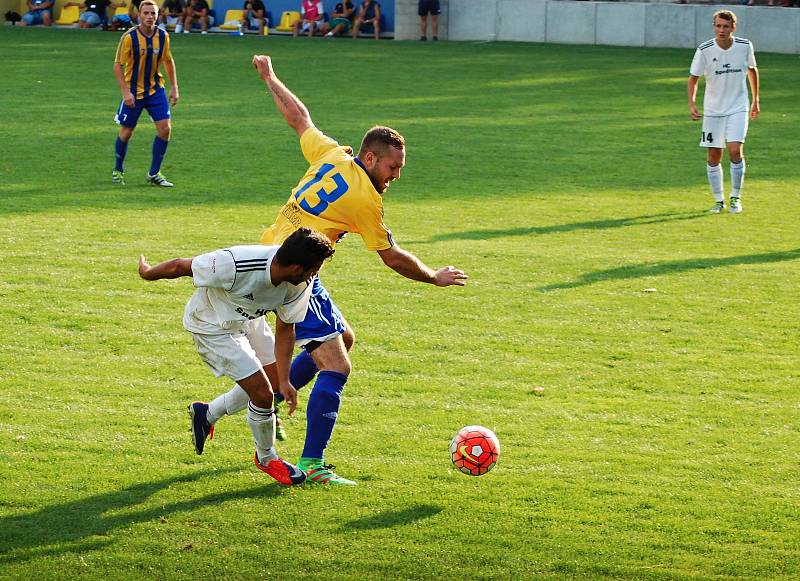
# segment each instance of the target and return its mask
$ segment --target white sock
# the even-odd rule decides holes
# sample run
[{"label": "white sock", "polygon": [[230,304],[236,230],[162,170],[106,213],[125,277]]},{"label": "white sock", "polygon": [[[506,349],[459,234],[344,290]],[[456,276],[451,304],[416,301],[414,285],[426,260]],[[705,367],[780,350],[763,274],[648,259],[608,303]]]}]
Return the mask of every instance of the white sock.
[{"label": "white sock", "polygon": [[253,436],[256,446],[256,450],[260,464],[265,465],[270,461],[278,458],[275,448],[275,429],[274,408],[267,409],[256,407],[251,401],[248,405],[248,410],[247,421]]},{"label": "white sock", "polygon": [[724,201],[723,181],[724,177],[722,168],[720,164],[714,165],[707,164],[707,174],[709,183],[711,187],[712,194],[717,202],[721,202]]},{"label": "white sock", "polygon": [[740,191],[743,185],[745,170],[746,167],[744,158],[742,158],[738,164],[732,162],[730,163],[731,181],[731,197],[741,197]]},{"label": "white sock", "polygon": [[214,424],[218,420],[225,415],[233,415],[241,411],[246,408],[249,401],[249,396],[238,384],[234,384],[233,388],[229,391],[219,396],[210,402],[207,416],[210,423]]}]

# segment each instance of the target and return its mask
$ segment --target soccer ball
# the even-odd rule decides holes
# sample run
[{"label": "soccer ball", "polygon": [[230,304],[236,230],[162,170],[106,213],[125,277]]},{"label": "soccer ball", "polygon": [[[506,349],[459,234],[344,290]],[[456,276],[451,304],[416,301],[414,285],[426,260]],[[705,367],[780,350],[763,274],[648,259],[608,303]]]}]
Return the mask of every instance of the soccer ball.
[{"label": "soccer ball", "polygon": [[450,445],[451,459],[456,468],[467,475],[478,476],[483,475],[494,467],[499,457],[500,445],[496,435],[490,430],[484,427],[472,425],[462,428],[453,438]]}]

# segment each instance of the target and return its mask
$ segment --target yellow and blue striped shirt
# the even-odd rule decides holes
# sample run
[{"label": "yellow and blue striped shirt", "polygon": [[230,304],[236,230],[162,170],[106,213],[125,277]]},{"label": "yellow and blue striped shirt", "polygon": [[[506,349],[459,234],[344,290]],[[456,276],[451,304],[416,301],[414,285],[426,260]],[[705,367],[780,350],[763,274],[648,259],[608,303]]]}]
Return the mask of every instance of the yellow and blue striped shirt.
[{"label": "yellow and blue striped shirt", "polygon": [[154,94],[159,88],[164,87],[164,79],[159,70],[163,59],[171,59],[169,35],[162,29],[156,28],[151,36],[146,36],[137,26],[124,33],[118,45],[115,61],[124,67],[124,78],[136,100],[141,99]]}]

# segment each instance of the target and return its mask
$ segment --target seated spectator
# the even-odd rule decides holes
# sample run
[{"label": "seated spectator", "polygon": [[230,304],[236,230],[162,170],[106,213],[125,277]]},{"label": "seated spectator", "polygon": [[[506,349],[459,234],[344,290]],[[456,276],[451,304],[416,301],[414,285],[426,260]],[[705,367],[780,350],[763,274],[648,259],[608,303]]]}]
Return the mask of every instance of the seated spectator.
[{"label": "seated spectator", "polygon": [[357,38],[362,25],[366,24],[372,26],[375,40],[379,40],[380,36],[380,18],[381,12],[379,2],[372,0],[364,0],[361,4],[359,11],[352,30],[352,37]]},{"label": "seated spectator", "polygon": [[300,9],[301,15],[301,19],[295,22],[293,26],[294,29],[293,36],[297,37],[301,32],[305,33],[307,31],[309,37],[314,36],[315,31],[324,21],[324,10],[322,0],[302,0]]},{"label": "seated spectator", "polygon": [[28,11],[21,17],[20,26],[24,26],[40,24],[47,26],[51,26],[52,22],[52,11],[54,0],[27,0]]},{"label": "seated spectator", "polygon": [[201,34],[207,34],[208,27],[213,24],[213,18],[209,16],[210,7],[207,0],[189,0],[185,9],[183,25],[177,25],[175,32],[178,33],[183,32],[189,34],[194,22],[199,22],[201,27]]},{"label": "seated spectator", "polygon": [[346,0],[336,4],[329,23],[324,23],[321,28],[321,34],[329,38],[342,34],[348,33],[352,26],[353,17],[355,12],[354,4],[350,0]]},{"label": "seated spectator", "polygon": [[63,7],[78,6],[81,10],[81,14],[79,20],[79,28],[94,28],[107,22],[107,11],[108,7],[116,8],[126,6],[125,2],[117,3],[112,2],[109,0],[86,0],[82,3],[78,2],[66,2]]},{"label": "seated spectator", "polygon": [[262,0],[245,0],[244,5],[244,15],[242,21],[242,29],[247,30],[248,28],[257,29],[260,35],[263,35],[265,27],[269,24],[266,18],[266,9]]},{"label": "seated spectator", "polygon": [[128,13],[125,15],[115,15],[112,19],[110,27],[112,31],[125,30],[138,24],[139,6],[142,0],[132,0],[130,5],[128,7]]},{"label": "seated spectator", "polygon": [[167,26],[173,26],[177,27],[181,22],[185,7],[182,0],[165,0],[160,11],[160,27],[165,30]]}]

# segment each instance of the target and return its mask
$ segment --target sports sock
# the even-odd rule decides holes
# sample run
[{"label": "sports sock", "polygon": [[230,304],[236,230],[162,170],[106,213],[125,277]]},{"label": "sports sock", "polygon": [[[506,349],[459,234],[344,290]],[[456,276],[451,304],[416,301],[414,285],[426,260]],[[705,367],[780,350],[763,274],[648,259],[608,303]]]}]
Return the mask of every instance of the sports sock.
[{"label": "sports sock", "polygon": [[120,172],[124,171],[123,167],[124,160],[127,152],[128,142],[122,141],[118,136],[115,143],[115,170]]},{"label": "sports sock", "polygon": [[275,443],[275,431],[274,408],[267,409],[258,407],[251,402],[248,405],[248,410],[247,421],[253,436],[259,461],[262,465],[266,465],[269,461],[278,458],[274,445]]},{"label": "sports sock", "polygon": [[724,178],[722,168],[720,164],[712,165],[707,163],[707,173],[708,179],[714,199],[718,202],[724,201],[723,178]]},{"label": "sports sock", "polygon": [[154,139],[152,147],[152,159],[149,173],[150,177],[156,175],[160,170],[169,142],[162,139],[157,135]]},{"label": "sports sock", "polygon": [[214,424],[225,415],[233,415],[246,408],[249,401],[249,395],[238,384],[234,384],[233,388],[229,391],[219,396],[210,402],[207,416],[210,423]]},{"label": "sports sock", "polygon": [[305,442],[302,457],[309,458],[323,458],[324,451],[332,435],[338,415],[341,399],[341,394],[348,377],[341,373],[330,371],[321,371],[318,375],[307,405],[307,425]]},{"label": "sports sock", "polygon": [[741,197],[741,193],[740,191],[743,185],[746,166],[744,158],[743,158],[737,163],[730,162],[731,182],[731,197]]}]

